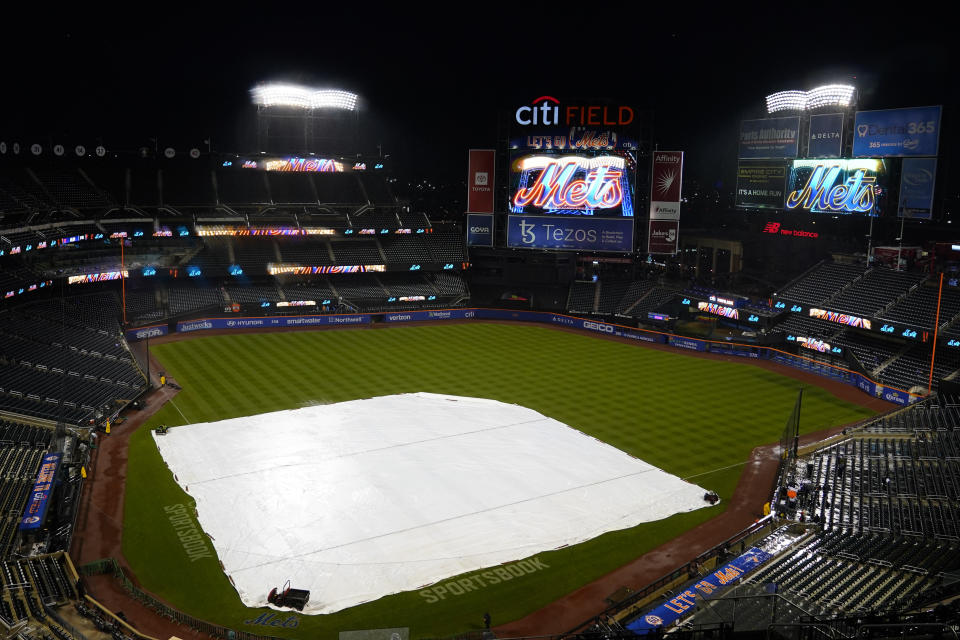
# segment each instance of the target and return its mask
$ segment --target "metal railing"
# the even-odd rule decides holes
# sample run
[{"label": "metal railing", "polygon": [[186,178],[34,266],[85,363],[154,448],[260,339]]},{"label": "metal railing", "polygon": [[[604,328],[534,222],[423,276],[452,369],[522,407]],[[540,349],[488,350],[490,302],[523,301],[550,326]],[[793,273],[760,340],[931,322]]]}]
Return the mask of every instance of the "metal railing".
[{"label": "metal railing", "polygon": [[179,611],[162,602],[147,592],[141,589],[128,578],[114,558],[107,558],[91,562],[79,567],[79,571],[82,576],[111,574],[134,599],[172,621],[191,628],[196,631],[214,637],[232,640],[281,640],[273,636],[263,636],[243,631],[239,631],[204,621]]}]

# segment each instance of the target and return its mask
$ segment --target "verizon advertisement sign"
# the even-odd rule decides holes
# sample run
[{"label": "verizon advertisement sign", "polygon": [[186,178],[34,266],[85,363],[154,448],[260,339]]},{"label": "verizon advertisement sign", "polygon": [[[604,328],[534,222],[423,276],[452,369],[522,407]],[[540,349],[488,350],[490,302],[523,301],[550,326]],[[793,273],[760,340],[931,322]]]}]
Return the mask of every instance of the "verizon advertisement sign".
[{"label": "verizon advertisement sign", "polygon": [[679,222],[676,220],[661,220],[651,219],[649,222],[648,245],[648,253],[653,254],[673,254],[677,253]]},{"label": "verizon advertisement sign", "polygon": [[675,151],[654,151],[651,188],[650,220],[679,220],[680,210],[683,156],[683,152]]},{"label": "verizon advertisement sign", "polygon": [[468,172],[468,190],[467,213],[494,213],[494,186],[495,164],[495,151],[487,149],[471,149],[469,153]]}]

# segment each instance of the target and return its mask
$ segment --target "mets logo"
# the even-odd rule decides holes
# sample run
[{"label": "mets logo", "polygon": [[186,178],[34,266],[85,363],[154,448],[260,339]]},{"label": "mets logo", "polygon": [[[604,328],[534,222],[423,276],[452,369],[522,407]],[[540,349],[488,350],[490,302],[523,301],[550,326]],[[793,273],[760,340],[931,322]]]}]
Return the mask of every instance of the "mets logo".
[{"label": "mets logo", "polygon": [[648,615],[644,617],[645,622],[653,626],[658,626],[663,624],[663,620],[659,617],[655,615]]}]

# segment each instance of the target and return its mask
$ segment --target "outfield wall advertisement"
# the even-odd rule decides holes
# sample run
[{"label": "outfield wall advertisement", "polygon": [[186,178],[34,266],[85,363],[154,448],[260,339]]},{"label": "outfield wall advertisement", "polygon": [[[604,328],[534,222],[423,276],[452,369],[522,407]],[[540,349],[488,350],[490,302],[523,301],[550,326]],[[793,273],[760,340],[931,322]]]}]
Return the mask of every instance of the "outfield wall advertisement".
[{"label": "outfield wall advertisement", "polygon": [[368,324],[372,321],[370,314],[351,314],[349,315],[303,315],[285,316],[229,318],[208,318],[177,322],[176,331],[180,333],[207,330],[260,328],[312,326],[335,326]]},{"label": "outfield wall advertisement", "polygon": [[897,404],[908,405],[919,398],[905,391],[879,385],[858,373],[787,353],[770,347],[730,343],[720,343],[674,335],[652,330],[633,328],[617,324],[547,312],[475,308],[462,308],[384,313],[376,316],[372,314],[290,316],[254,318],[208,318],[177,322],[176,329],[180,333],[208,330],[289,327],[368,325],[376,320],[391,323],[450,320],[497,320],[534,322],[572,328],[624,339],[661,344],[666,343],[676,348],[749,358],[768,359],[818,374],[857,387],[868,394]]}]

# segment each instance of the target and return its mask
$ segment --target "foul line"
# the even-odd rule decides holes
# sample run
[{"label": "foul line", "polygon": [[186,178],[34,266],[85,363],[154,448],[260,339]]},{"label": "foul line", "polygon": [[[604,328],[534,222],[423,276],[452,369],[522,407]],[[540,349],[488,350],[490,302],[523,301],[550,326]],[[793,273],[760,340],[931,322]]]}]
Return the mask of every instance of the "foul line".
[{"label": "foul line", "polygon": [[720,471],[747,464],[749,460],[722,467],[685,477],[683,480],[687,480],[701,476],[711,474]]},{"label": "foul line", "polygon": [[177,410],[183,418],[187,423],[188,424],[193,424],[186,417],[172,398],[169,401]]}]

